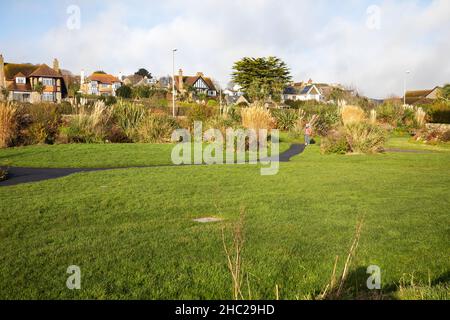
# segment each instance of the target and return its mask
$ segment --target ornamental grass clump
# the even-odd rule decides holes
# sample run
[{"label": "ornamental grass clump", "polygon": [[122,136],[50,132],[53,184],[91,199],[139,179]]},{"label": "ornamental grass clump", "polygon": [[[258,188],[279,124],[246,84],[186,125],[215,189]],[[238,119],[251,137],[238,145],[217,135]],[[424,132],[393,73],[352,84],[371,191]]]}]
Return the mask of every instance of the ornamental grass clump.
[{"label": "ornamental grass clump", "polygon": [[123,131],[130,141],[138,141],[138,131],[141,125],[141,123],[147,115],[147,109],[143,105],[122,101],[120,101],[112,107],[112,114],[115,122],[118,126]]},{"label": "ornamental grass clump", "polygon": [[70,143],[95,143],[104,142],[108,131],[108,127],[111,116],[111,110],[102,102],[96,102],[91,111],[85,106],[76,108],[75,114],[70,117],[66,126],[62,127],[60,131],[60,140],[65,140]]},{"label": "ornamental grass clump", "polygon": [[365,121],[366,117],[366,116],[363,110],[359,107],[357,106],[347,105],[342,107],[340,111],[341,115],[342,122],[345,126],[346,125],[353,123],[359,123]]},{"label": "ornamental grass clump", "polygon": [[254,106],[248,108],[244,108],[241,110],[242,124],[243,127],[249,129],[253,129],[257,132],[262,129],[268,130],[274,127],[275,122],[271,115],[269,110],[267,110],[262,107]]},{"label": "ornamental grass clump", "polygon": [[17,107],[13,104],[6,102],[1,102],[0,105],[0,148],[4,148],[10,146],[14,138],[17,126],[16,116],[17,112]]},{"label": "ornamental grass clump", "polygon": [[173,131],[179,127],[175,119],[168,115],[161,113],[148,113],[146,117],[142,120],[140,126],[137,131],[138,139],[139,142],[150,143],[159,143],[170,142]]}]

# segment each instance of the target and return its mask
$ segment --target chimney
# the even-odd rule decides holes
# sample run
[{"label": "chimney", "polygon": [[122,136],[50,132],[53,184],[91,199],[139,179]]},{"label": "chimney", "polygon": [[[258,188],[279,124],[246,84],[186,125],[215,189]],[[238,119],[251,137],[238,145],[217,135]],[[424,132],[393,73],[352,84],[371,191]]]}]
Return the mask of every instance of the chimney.
[{"label": "chimney", "polygon": [[183,86],[184,82],[183,84],[183,73],[182,69],[179,69],[178,82],[178,90],[181,91],[184,89]]},{"label": "chimney", "polygon": [[60,72],[59,61],[55,58],[53,61],[53,68],[55,71],[59,73]]},{"label": "chimney", "polygon": [[6,82],[4,70],[4,59],[1,53],[0,55],[0,88],[6,87]]},{"label": "chimney", "polygon": [[81,70],[80,75],[80,85],[84,84],[85,80],[85,74],[84,70]]},{"label": "chimney", "polygon": [[123,81],[123,76],[122,72],[119,72],[118,77],[119,81],[123,82],[121,81]]}]

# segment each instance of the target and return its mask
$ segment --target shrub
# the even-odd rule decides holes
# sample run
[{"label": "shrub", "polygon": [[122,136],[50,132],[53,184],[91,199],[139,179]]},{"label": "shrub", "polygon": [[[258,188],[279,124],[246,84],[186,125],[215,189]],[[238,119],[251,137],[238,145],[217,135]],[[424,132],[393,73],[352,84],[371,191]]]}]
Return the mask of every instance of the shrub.
[{"label": "shrub", "polygon": [[26,106],[22,111],[22,113],[28,114],[30,123],[23,133],[24,144],[40,144],[44,143],[49,144],[53,144],[57,137],[61,123],[61,109],[59,105],[53,104],[47,104],[42,103]]},{"label": "shrub", "polygon": [[261,129],[265,129],[269,130],[269,129],[273,128],[275,122],[271,115],[269,111],[261,107],[253,106],[248,108],[243,108],[241,111],[242,123],[243,127],[249,129],[253,129],[258,132]]},{"label": "shrub", "polygon": [[353,123],[359,123],[365,120],[366,117],[364,112],[361,108],[357,106],[347,105],[348,106],[343,106],[341,109],[341,118],[344,125],[347,125]]},{"label": "shrub", "polygon": [[13,104],[5,102],[0,102],[0,148],[9,147],[15,137],[15,134],[17,126],[16,116],[17,112],[17,107]]},{"label": "shrub", "polygon": [[374,153],[382,151],[387,138],[386,132],[380,128],[382,127],[368,123],[361,122],[359,123],[352,123],[345,126],[345,133],[348,144],[351,151],[355,153]]},{"label": "shrub", "polygon": [[450,124],[450,103],[441,101],[440,101],[433,104],[427,108],[427,112],[430,118],[430,123],[435,123]]},{"label": "shrub", "polygon": [[207,106],[206,106],[193,103],[187,105],[189,105],[189,107],[187,111],[187,117],[189,121],[190,125],[192,125],[194,121],[200,121],[205,122],[210,118],[217,114],[215,108]]},{"label": "shrub", "polygon": [[117,97],[128,99],[130,99],[132,96],[132,88],[126,85],[122,85],[121,87],[116,90],[116,93]]},{"label": "shrub", "polygon": [[339,130],[331,130],[326,137],[322,138],[321,143],[321,152],[327,154],[333,153],[338,154],[345,154],[351,151],[345,133],[343,129]]},{"label": "shrub", "polygon": [[360,122],[358,123],[354,122],[335,130],[331,130],[327,136],[322,139],[321,144],[321,151],[324,153],[333,153],[342,154],[350,152],[355,153],[374,153],[382,151],[387,138],[386,132],[379,126],[366,122]]},{"label": "shrub", "polygon": [[314,132],[320,136],[326,136],[330,130],[338,124],[340,120],[340,118],[337,107],[323,110],[318,114],[314,116],[314,121],[310,121]]},{"label": "shrub", "polygon": [[120,101],[112,108],[114,123],[118,125],[118,127],[122,129],[126,136],[132,141],[137,140],[137,131],[140,126],[142,121],[146,115],[147,111],[145,107],[139,104],[132,103],[128,102]]},{"label": "shrub", "polygon": [[220,130],[224,137],[226,136],[226,131],[228,128],[232,128],[236,127],[237,123],[230,118],[225,118],[222,116],[215,116],[217,117],[213,117],[208,120],[204,129],[216,129]]},{"label": "shrub", "polygon": [[447,130],[443,128],[435,127],[431,127],[433,128],[424,128],[421,130],[416,132],[414,139],[418,141],[422,141],[426,143],[432,144],[436,144],[440,142],[446,142],[450,141],[450,130]]},{"label": "shrub", "polygon": [[111,115],[110,109],[105,106],[103,102],[97,102],[94,106],[92,111],[87,110],[89,109],[81,106],[77,111],[77,113],[71,116],[66,126],[61,127],[60,132],[60,141],[79,143],[95,143],[104,141],[108,131],[108,125]]},{"label": "shrub", "polygon": [[276,125],[277,128],[281,130],[292,130],[294,127],[299,117],[299,115],[297,111],[286,109],[273,109],[271,113],[275,121]]},{"label": "shrub", "polygon": [[379,121],[389,124],[393,126],[397,126],[402,120],[404,112],[404,108],[403,107],[399,102],[391,101],[387,101],[379,106],[377,109],[377,117]]},{"label": "shrub", "polygon": [[153,114],[149,113],[142,121],[138,131],[139,142],[152,143],[170,142],[172,133],[174,130],[178,128],[178,124],[174,118],[162,113],[157,114]]},{"label": "shrub", "polygon": [[112,96],[101,96],[97,99],[104,102],[106,106],[111,106],[117,103],[117,101],[116,97]]},{"label": "shrub", "polygon": [[212,99],[210,99],[209,101],[208,99],[207,106],[211,107],[215,107],[219,106],[219,104],[216,100]]}]

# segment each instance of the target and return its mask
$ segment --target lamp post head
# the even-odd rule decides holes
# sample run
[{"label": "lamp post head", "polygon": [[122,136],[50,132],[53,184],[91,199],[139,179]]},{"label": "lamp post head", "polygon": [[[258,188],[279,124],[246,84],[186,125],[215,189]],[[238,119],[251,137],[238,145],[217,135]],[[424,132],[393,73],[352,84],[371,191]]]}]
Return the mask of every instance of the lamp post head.
[{"label": "lamp post head", "polygon": [[176,49],[175,47],[172,51],[174,52],[178,51],[177,47]]}]

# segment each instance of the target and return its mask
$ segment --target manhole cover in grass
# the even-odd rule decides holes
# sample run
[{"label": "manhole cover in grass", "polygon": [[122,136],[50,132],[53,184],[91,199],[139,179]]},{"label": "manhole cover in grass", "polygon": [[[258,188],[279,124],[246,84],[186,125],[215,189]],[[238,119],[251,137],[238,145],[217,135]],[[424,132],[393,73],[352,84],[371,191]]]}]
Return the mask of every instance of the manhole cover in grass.
[{"label": "manhole cover in grass", "polygon": [[210,217],[204,217],[202,218],[193,219],[193,221],[201,223],[205,223],[218,222],[224,220],[220,218]]}]

